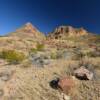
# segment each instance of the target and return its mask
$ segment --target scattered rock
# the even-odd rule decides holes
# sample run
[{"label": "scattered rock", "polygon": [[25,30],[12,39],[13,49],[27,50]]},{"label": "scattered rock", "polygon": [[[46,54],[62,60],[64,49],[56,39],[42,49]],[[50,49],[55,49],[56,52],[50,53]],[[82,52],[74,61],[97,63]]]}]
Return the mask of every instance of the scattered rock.
[{"label": "scattered rock", "polygon": [[7,72],[9,71],[0,72],[0,80],[5,81],[6,81],[10,80],[11,76],[14,76],[12,75],[16,72],[13,70],[11,71]]},{"label": "scattered rock", "polygon": [[68,93],[73,86],[74,86],[74,82],[71,78],[67,77],[62,77],[64,78],[59,79],[58,85],[61,90],[66,93]]},{"label": "scattered rock", "polygon": [[70,96],[67,95],[63,93],[61,93],[61,100],[70,100]]},{"label": "scattered rock", "polygon": [[94,75],[93,74],[92,72],[87,69],[83,66],[79,68],[74,71],[74,74],[78,79],[83,80],[92,80]]},{"label": "scattered rock", "polygon": [[0,73],[0,79],[3,81],[8,81],[10,79],[10,75],[7,73]]},{"label": "scattered rock", "polygon": [[69,50],[65,50],[59,49],[54,53],[52,53],[52,58],[59,59],[64,59],[68,60],[72,59],[76,57],[76,55],[73,51]]},{"label": "scattered rock", "polygon": [[53,80],[50,82],[50,86],[54,89],[58,89],[58,85],[59,79],[58,77],[57,79]]},{"label": "scattered rock", "polygon": [[[60,54],[60,58],[67,59],[71,59],[75,57],[75,54],[71,51],[67,50],[61,53],[63,54]],[[59,53],[59,52],[58,51],[58,53]]]},{"label": "scattered rock", "polygon": [[42,66],[46,65],[50,64],[51,61],[49,57],[45,55],[37,54],[33,54],[35,55],[32,55],[31,59],[32,63],[40,67],[44,67]]}]

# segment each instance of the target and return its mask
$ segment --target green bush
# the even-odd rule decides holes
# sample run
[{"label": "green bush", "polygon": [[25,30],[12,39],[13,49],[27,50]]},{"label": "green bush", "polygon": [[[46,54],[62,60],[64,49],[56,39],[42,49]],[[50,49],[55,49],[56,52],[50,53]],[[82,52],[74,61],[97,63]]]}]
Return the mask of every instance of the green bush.
[{"label": "green bush", "polygon": [[31,48],[29,52],[29,54],[37,53],[38,51],[42,51],[44,48],[44,44],[39,44],[39,42],[36,46],[36,48]]},{"label": "green bush", "polygon": [[42,51],[44,48],[44,44],[37,44],[36,48],[37,46],[37,51]]},{"label": "green bush", "polygon": [[53,59],[57,59],[57,54],[55,53],[51,53],[50,58]]},{"label": "green bush", "polygon": [[5,50],[0,53],[0,58],[5,59],[10,63],[13,64],[11,63],[16,64],[17,64],[21,62],[25,59],[25,57],[24,53],[18,52],[14,50]]},{"label": "green bush", "polygon": [[36,48],[31,48],[29,53],[37,53],[38,51],[42,51],[44,49],[44,45],[42,44],[37,44]]}]

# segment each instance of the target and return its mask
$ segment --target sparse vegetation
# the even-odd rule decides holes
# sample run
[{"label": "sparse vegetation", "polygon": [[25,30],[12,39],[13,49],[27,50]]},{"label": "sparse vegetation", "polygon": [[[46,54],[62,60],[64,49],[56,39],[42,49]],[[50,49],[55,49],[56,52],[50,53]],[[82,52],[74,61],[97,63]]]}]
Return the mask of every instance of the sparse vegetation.
[{"label": "sparse vegetation", "polygon": [[100,55],[100,53],[98,52],[88,52],[86,55],[89,57],[99,57]]},{"label": "sparse vegetation", "polygon": [[55,53],[51,53],[50,57],[52,58],[50,59],[57,59],[57,54]]},{"label": "sparse vegetation", "polygon": [[17,64],[21,62],[25,59],[25,57],[24,53],[18,52],[14,50],[3,50],[0,54],[0,58],[5,59],[10,63],[13,64],[11,63],[16,64]]},{"label": "sparse vegetation", "polygon": [[8,43],[12,44],[14,42],[11,40],[7,40]]},{"label": "sparse vegetation", "polygon": [[[71,33],[66,34],[67,29],[63,30],[63,32],[59,33],[58,29],[57,34],[53,34],[51,38],[47,36],[47,39],[43,41],[43,40],[36,38],[32,32],[29,31],[30,29],[27,31],[28,28],[25,28],[25,31],[22,27],[21,31],[16,32],[5,37],[1,37],[0,40],[0,73],[4,73],[5,74],[0,74],[0,82],[1,88],[0,92],[2,100],[6,100],[10,99],[17,100],[21,99],[26,100],[60,100],[65,100],[62,94],[63,92],[65,96],[67,95],[72,100],[99,100],[100,96],[100,46],[99,39],[100,41],[99,35],[97,38],[93,36],[89,37],[89,35],[76,37],[74,33],[72,37],[70,36],[72,35],[66,36]],[[60,79],[64,77],[65,77],[74,81],[72,82],[75,82],[75,86],[70,89],[70,91],[66,88],[69,91],[65,91],[65,92],[61,89],[50,89],[53,88],[49,86],[49,82],[51,82],[51,80]],[[89,71],[89,73],[93,73],[92,80],[86,80],[86,77],[87,76],[82,75],[83,69],[80,74],[79,72],[80,75],[76,75],[75,70],[83,68]],[[65,82],[63,81],[64,84],[67,83],[70,85],[70,82]],[[83,79],[85,76],[85,80],[81,80],[83,76]],[[57,40],[52,38],[57,37]],[[72,28],[72,32],[71,35],[73,33],[73,29]],[[4,93],[1,93],[3,89]],[[37,35],[37,37],[40,36],[41,35]],[[81,76],[80,78],[76,76]],[[85,75],[87,75],[86,72]],[[82,30],[77,30],[80,31]],[[64,34],[65,31],[65,36]]]},{"label": "sparse vegetation", "polygon": [[32,63],[32,62],[28,60],[24,60],[26,61],[23,61],[22,66],[21,64],[22,68],[27,68],[31,67]]},{"label": "sparse vegetation", "polygon": [[31,48],[30,53],[37,53],[37,49],[35,48]]},{"label": "sparse vegetation", "polygon": [[37,51],[42,51],[44,48],[44,44],[40,44],[38,43],[36,47],[37,49]]},{"label": "sparse vegetation", "polygon": [[42,44],[37,44],[36,48],[32,48],[30,49],[30,53],[37,53],[38,51],[42,51],[44,49],[44,45]]}]

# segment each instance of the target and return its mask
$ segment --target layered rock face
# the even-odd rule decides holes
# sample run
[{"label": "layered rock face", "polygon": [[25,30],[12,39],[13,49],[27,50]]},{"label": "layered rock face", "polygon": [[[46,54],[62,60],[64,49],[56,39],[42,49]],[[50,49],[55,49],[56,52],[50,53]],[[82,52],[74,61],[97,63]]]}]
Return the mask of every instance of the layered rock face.
[{"label": "layered rock face", "polygon": [[73,37],[77,37],[81,36],[88,35],[88,33],[85,29],[81,28],[74,28],[71,26],[60,26],[53,31],[54,32],[49,33],[49,35],[48,36],[52,38],[59,39],[60,38]]}]

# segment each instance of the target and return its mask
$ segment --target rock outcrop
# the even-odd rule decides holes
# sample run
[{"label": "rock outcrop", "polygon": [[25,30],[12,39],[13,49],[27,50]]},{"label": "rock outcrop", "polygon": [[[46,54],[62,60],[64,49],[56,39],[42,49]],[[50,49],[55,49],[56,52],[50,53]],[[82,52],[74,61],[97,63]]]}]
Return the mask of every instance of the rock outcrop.
[{"label": "rock outcrop", "polygon": [[56,28],[53,32],[49,33],[48,37],[49,36],[51,38],[59,39],[60,38],[73,37],[77,37],[81,36],[88,35],[88,33],[85,29],[81,28],[74,28],[71,26],[60,26]]}]

